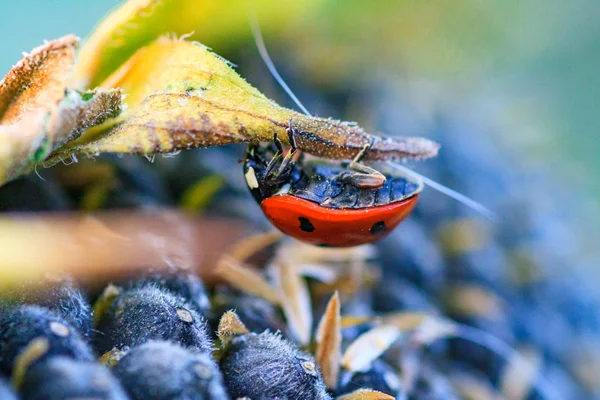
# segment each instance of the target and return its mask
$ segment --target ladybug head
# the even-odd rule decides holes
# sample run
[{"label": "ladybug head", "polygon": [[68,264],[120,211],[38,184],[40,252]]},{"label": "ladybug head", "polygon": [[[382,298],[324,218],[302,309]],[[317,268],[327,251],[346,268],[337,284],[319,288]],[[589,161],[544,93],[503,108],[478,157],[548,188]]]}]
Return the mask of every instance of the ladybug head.
[{"label": "ladybug head", "polygon": [[265,199],[272,196],[288,183],[295,181],[301,173],[297,167],[296,162],[291,162],[283,166],[283,161],[284,157],[281,154],[277,155],[277,148],[272,142],[266,145],[258,143],[250,143],[247,147],[243,166],[245,181],[252,195],[259,205]]}]

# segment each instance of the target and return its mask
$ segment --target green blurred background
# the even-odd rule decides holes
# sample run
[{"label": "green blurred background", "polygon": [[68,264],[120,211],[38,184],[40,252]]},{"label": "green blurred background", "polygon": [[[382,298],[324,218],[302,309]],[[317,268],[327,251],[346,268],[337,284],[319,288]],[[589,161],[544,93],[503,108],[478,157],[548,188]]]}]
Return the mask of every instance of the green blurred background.
[{"label": "green blurred background", "polygon": [[[306,2],[309,12],[301,15],[286,12],[286,2],[277,2],[282,11],[276,25],[262,19],[267,43],[280,51],[287,51],[316,83],[326,84],[336,79],[351,85],[354,76],[386,72],[434,90],[423,96],[426,101],[439,100],[456,106],[457,112],[480,113],[482,99],[496,109],[490,124],[503,141],[518,149],[530,163],[544,164],[563,182],[574,179],[574,185],[560,185],[595,200],[600,193],[600,120],[598,116],[600,97],[600,9],[596,0],[522,0],[482,1],[476,0],[428,1],[410,0],[369,2],[365,1],[311,0]],[[116,0],[21,0],[2,2],[2,22],[0,26],[0,73],[4,73],[21,57],[21,53],[41,44],[42,40],[54,38],[72,32],[84,38],[107,11],[121,3]],[[247,32],[242,27],[236,32],[202,40],[216,51],[226,53],[231,46],[253,46]],[[223,1],[223,19],[231,11]]]}]

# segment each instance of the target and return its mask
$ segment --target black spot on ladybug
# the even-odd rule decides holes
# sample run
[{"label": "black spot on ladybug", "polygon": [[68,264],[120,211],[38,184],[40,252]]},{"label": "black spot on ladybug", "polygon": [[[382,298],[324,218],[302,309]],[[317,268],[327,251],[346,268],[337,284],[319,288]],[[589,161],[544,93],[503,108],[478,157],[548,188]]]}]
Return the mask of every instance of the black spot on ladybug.
[{"label": "black spot on ladybug", "polygon": [[384,221],[380,221],[378,222],[377,222],[371,227],[370,232],[373,235],[377,235],[386,232],[387,228]]},{"label": "black spot on ladybug", "polygon": [[311,222],[307,218],[303,217],[299,217],[300,225],[300,229],[305,232],[313,232],[315,229]]}]

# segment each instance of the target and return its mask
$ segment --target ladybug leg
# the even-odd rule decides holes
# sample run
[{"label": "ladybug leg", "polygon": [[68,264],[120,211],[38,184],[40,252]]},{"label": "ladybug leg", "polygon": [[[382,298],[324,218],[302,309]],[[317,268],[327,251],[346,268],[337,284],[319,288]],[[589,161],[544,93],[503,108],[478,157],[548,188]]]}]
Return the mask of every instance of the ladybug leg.
[{"label": "ladybug leg", "polygon": [[297,134],[297,130],[294,128],[293,123],[291,117],[289,121],[289,126],[286,130],[286,131],[291,148],[291,150],[295,153],[297,150],[295,135]]},{"label": "ladybug leg", "polygon": [[386,177],[378,171],[372,168],[360,163],[368,151],[371,147],[372,143],[368,143],[361,150],[348,166],[348,168],[355,172],[344,172],[339,175],[339,179],[358,188],[365,189],[377,189],[383,186],[386,181]]},{"label": "ladybug leg", "polygon": [[286,130],[291,149],[286,155],[284,159],[280,168],[280,171],[283,172],[293,159],[297,152],[298,152],[295,139],[295,136],[297,132],[293,126],[292,118],[289,121],[289,126]]},{"label": "ladybug leg", "polygon": [[[289,121],[289,126],[286,130],[291,149],[290,150],[283,159],[280,165],[275,177],[276,179],[280,177],[287,171],[289,165],[293,160],[296,155],[299,152],[296,145],[295,136],[297,132],[293,125],[292,118]],[[277,141],[275,144],[279,150],[281,147],[281,143],[277,137]]]},{"label": "ladybug leg", "polygon": [[278,166],[283,157],[283,147],[281,142],[277,136],[277,134],[274,134],[273,141],[277,149],[277,152],[276,152],[271,160],[268,165],[265,172],[265,176],[269,176]]}]

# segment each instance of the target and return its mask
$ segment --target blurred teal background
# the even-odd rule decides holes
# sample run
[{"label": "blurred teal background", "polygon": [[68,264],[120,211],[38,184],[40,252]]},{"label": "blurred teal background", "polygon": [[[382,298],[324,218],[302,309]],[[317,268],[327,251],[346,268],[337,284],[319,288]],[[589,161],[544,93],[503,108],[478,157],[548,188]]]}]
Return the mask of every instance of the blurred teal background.
[{"label": "blurred teal background", "polygon": [[[593,199],[600,197],[600,120],[598,116],[600,100],[600,10],[597,0],[578,0],[567,2],[557,0],[485,1],[465,0],[455,9],[465,18],[457,20],[456,15],[437,15],[444,30],[437,29],[438,46],[446,40],[454,46],[464,44],[465,51],[456,57],[470,57],[468,69],[459,72],[449,67],[445,74],[439,67],[434,72],[422,69],[423,76],[417,76],[416,68],[403,70],[402,65],[389,65],[390,71],[396,69],[414,79],[430,79],[432,75],[436,82],[450,82],[447,87],[461,90],[457,97],[475,99],[485,97],[503,102],[502,130],[499,134],[535,163],[548,165],[560,180],[575,179],[574,186],[560,184]],[[121,2],[116,0],[22,0],[2,2],[2,19],[0,33],[0,73],[4,73],[21,58],[21,53],[41,44],[43,39],[51,39],[71,32],[85,38],[103,15]],[[319,52],[319,35],[331,35],[328,40],[335,40],[346,32],[361,36],[360,29],[336,29],[329,27],[334,18],[352,20],[356,17],[363,23],[371,18],[374,27],[380,24],[377,13],[391,4],[394,8],[400,3],[373,3],[373,15],[369,16],[370,3],[330,1],[324,1],[317,18],[306,21],[305,31],[312,41],[313,52]],[[440,47],[428,48],[420,43],[419,46],[402,48],[402,57],[410,64],[413,57],[421,62],[429,57],[433,60]],[[393,48],[380,49],[376,44],[355,40],[353,50],[359,54],[364,50],[366,54],[374,48],[378,51],[394,52]],[[401,8],[422,7],[423,3],[404,0]],[[423,12],[437,13],[435,0]],[[454,7],[452,3],[438,2],[444,7]],[[302,22],[295,21],[295,27],[302,26]],[[463,105],[459,110],[469,112]]]}]

